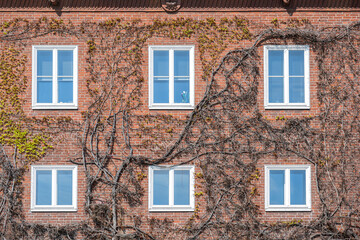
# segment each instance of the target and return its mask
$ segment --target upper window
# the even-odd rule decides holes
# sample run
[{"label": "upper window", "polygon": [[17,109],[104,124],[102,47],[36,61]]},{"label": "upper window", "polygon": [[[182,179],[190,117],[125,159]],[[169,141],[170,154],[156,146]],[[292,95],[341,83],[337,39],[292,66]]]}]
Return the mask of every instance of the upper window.
[{"label": "upper window", "polygon": [[264,46],[264,73],[265,93],[264,100],[266,109],[310,109],[309,84],[309,46],[292,46],[270,45]]},{"label": "upper window", "polygon": [[265,165],[265,211],[311,211],[311,180],[310,165]]},{"label": "upper window", "polygon": [[77,109],[77,103],[77,46],[33,46],[33,78],[32,105],[33,109]]},{"label": "upper window", "polygon": [[149,211],[194,211],[194,166],[179,166],[175,167],[161,166],[153,166],[149,168]]},{"label": "upper window", "polygon": [[194,46],[149,46],[149,105],[150,109],[192,109],[194,106]]},{"label": "upper window", "polygon": [[77,211],[77,166],[32,166],[31,185],[31,211]]}]

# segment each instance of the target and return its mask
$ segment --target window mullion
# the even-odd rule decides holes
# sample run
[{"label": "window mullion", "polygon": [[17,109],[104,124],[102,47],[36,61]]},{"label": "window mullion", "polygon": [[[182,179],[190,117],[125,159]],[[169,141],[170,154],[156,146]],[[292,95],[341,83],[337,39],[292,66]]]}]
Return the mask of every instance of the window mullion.
[{"label": "window mullion", "polygon": [[194,48],[190,48],[192,49],[189,49],[189,62],[190,66],[189,67],[190,72],[189,77],[190,82],[189,83],[189,87],[190,95],[189,93],[190,100],[191,101],[189,101],[192,106],[194,105],[195,93],[194,94],[195,88],[195,77],[194,60]]},{"label": "window mullion", "polygon": [[149,208],[151,205],[151,207],[153,206],[154,192],[154,188],[153,184],[154,180],[154,169],[151,167],[149,167],[149,177],[150,175],[149,181],[149,185],[148,187],[150,191],[149,196]]},{"label": "window mullion", "polygon": [[289,51],[290,50],[286,49],[284,51],[284,98],[285,104],[289,104]]},{"label": "window mullion", "polygon": [[190,170],[189,168],[190,175],[190,179],[189,184],[190,182],[189,190],[190,188],[189,194],[190,202],[189,200],[190,206],[190,207],[194,207],[195,205],[195,200],[193,196],[194,196],[195,188],[194,190],[195,185],[194,187],[195,178],[194,180],[195,176],[194,177],[195,172],[194,168],[193,166]]},{"label": "window mullion", "polygon": [[74,73],[78,73],[78,53],[77,48],[76,48],[72,50],[73,58],[73,70],[72,74],[73,78],[73,104],[77,105],[78,103],[78,76]]},{"label": "window mullion", "polygon": [[265,203],[266,201],[265,207],[270,206],[270,172],[269,168],[265,168],[265,184],[266,182],[265,187]]},{"label": "window mullion", "polygon": [[151,86],[150,87],[150,105],[153,105],[154,101],[154,70],[154,51],[151,47],[150,49],[150,59],[149,57],[150,63],[150,67],[149,76],[151,81],[150,82]]},{"label": "window mullion", "polygon": [[268,63],[269,65],[269,59],[268,61],[269,53],[269,48],[267,47],[265,47],[264,52],[265,52],[264,57],[264,79],[265,77],[264,86],[264,93],[265,95],[264,100],[265,106],[267,106],[269,102],[269,73],[268,75],[269,68]]},{"label": "window mullion", "polygon": [[170,49],[169,52],[169,102],[170,104],[174,104],[174,49]]},{"label": "window mullion", "polygon": [[290,169],[286,168],[288,169],[285,169],[285,189],[284,193],[285,197],[285,206],[290,206]]},{"label": "window mullion", "polygon": [[174,169],[170,169],[169,172],[169,206],[173,207],[174,205]]},{"label": "window mullion", "polygon": [[306,193],[305,191],[306,196],[305,200],[306,200],[305,204],[308,208],[309,207],[311,200],[311,178],[310,167],[308,167],[305,171],[305,187],[306,185],[305,189]]},{"label": "window mullion", "polygon": [[33,102],[37,103],[38,101],[38,93],[39,95],[38,88],[38,71],[37,73],[38,65],[38,56],[37,58],[38,53],[38,49],[36,49],[34,50],[33,59],[34,65],[33,69],[34,75],[33,73],[34,78],[33,82],[34,84],[34,88],[35,96],[33,96]]},{"label": "window mullion", "polygon": [[32,180],[33,192],[31,194],[33,198],[33,202],[32,207],[36,206],[37,204],[36,205],[37,199],[37,193],[36,195],[37,189],[37,170],[38,169],[34,168],[32,174],[32,178],[31,182]]},{"label": "window mullion", "polygon": [[57,70],[58,62],[58,49],[54,49],[53,52],[53,103],[56,104],[58,103],[58,68]]},{"label": "window mullion", "polygon": [[310,104],[310,94],[309,90],[310,88],[309,69],[310,64],[309,63],[309,49],[307,48],[305,49],[304,50],[304,87],[305,95],[304,93],[305,100],[305,104],[309,106]]},{"label": "window mullion", "polygon": [[52,199],[51,204],[53,207],[57,205],[57,173],[55,169],[52,169]]}]

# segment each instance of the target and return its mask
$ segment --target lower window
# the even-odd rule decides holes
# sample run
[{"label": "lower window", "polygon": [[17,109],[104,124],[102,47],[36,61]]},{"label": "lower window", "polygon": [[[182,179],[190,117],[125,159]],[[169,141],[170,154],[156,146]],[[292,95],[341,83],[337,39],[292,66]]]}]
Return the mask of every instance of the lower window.
[{"label": "lower window", "polygon": [[151,166],[149,169],[149,211],[194,211],[194,166],[178,166],[174,167],[168,166]]},{"label": "lower window", "polygon": [[32,166],[31,171],[31,211],[77,211],[77,166]]},{"label": "lower window", "polygon": [[265,211],[311,211],[311,180],[310,165],[265,165]]}]

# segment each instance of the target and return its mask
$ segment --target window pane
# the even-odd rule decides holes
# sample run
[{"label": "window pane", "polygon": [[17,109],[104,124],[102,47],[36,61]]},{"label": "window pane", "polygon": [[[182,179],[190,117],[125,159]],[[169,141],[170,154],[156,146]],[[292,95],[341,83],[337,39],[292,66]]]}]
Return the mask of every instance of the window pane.
[{"label": "window pane", "polygon": [[154,103],[169,103],[169,78],[167,77],[154,77],[154,87],[153,91],[154,95]]},{"label": "window pane", "polygon": [[65,77],[59,77],[58,80],[58,102],[61,103],[72,103],[73,101],[73,78]]},{"label": "window pane", "polygon": [[52,171],[50,170],[37,170],[36,173],[36,205],[51,205],[52,185]]},{"label": "window pane", "polygon": [[306,171],[304,170],[291,170],[290,173],[290,204],[293,205],[305,205],[306,203]]},{"label": "window pane", "polygon": [[284,82],[283,77],[269,77],[269,103],[283,103],[284,101]]},{"label": "window pane", "polygon": [[72,205],[72,171],[70,170],[58,170],[57,173],[57,204],[60,205]]},{"label": "window pane", "polygon": [[52,61],[52,50],[38,50],[37,53],[37,76],[52,76],[52,68],[53,70]]},{"label": "window pane", "polygon": [[188,170],[174,170],[174,205],[190,205],[190,171]]},{"label": "window pane", "polygon": [[169,76],[169,51],[154,51],[154,72],[154,76]]},{"label": "window pane", "polygon": [[292,103],[304,103],[305,101],[305,95],[304,82],[304,78],[302,77],[290,77],[289,80],[289,102]]},{"label": "window pane", "polygon": [[270,170],[270,205],[284,205],[284,191],[285,175],[285,171],[283,170]]},{"label": "window pane", "polygon": [[177,76],[189,76],[189,51],[174,51],[174,75]]},{"label": "window pane", "polygon": [[37,102],[40,103],[52,103],[52,78],[44,77],[38,77],[37,80]]},{"label": "window pane", "polygon": [[283,76],[284,55],[284,51],[282,50],[269,50],[268,54],[269,54],[268,58],[269,66],[269,76]]},{"label": "window pane", "polygon": [[174,82],[174,102],[177,103],[189,103],[189,97],[190,93],[189,88],[190,83],[189,82],[189,77],[175,77]]},{"label": "window pane", "polygon": [[73,74],[73,51],[71,50],[59,50],[58,53],[58,75],[61,76],[72,76]]},{"label": "window pane", "polygon": [[303,76],[304,74],[304,51],[302,50],[290,50],[289,53],[289,72],[290,76],[294,76],[292,75],[299,76]]},{"label": "window pane", "polygon": [[169,170],[154,170],[153,197],[153,204],[156,205],[169,205]]}]

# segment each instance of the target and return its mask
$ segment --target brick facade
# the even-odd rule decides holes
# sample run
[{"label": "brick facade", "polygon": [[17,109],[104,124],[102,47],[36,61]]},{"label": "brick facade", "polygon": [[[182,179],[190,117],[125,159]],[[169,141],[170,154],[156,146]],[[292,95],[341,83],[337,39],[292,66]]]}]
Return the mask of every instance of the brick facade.
[{"label": "brick facade", "polygon": [[[21,8],[14,9],[0,6],[0,22],[6,21],[16,18],[24,18],[30,20],[36,20],[42,17],[71,20],[74,25],[87,21],[101,21],[113,18],[122,18],[126,20],[140,19],[144,22],[151,22],[155,19],[169,19],[181,17],[188,18],[204,19],[212,17],[218,20],[224,17],[244,17],[252,23],[260,25],[269,23],[275,18],[285,21],[292,19],[307,19],[316,27],[329,27],[345,25],[359,20],[360,14],[358,6],[354,8],[301,8],[292,12],[281,7],[244,9],[238,8],[228,8],[224,9],[210,8],[199,9],[185,8],[174,14],[169,14],[159,8],[143,8],[136,10],[132,8],[127,9],[107,8],[64,8],[60,11],[52,8]],[[26,75],[30,83],[32,78],[31,65],[32,52],[31,45],[77,45],[79,50],[78,65],[78,110],[33,110],[31,106],[31,83],[29,86],[24,97],[26,101],[24,108],[27,115],[36,117],[49,116],[70,116],[75,120],[81,120],[81,112],[85,111],[90,103],[86,88],[86,66],[87,44],[76,39],[57,36],[47,36],[34,39],[25,47],[24,52],[28,58]],[[294,157],[283,159],[269,157],[259,162],[260,177],[256,184],[258,188],[258,195],[255,201],[262,215],[260,219],[265,222],[280,221],[290,221],[294,219],[301,219],[305,221],[310,221],[316,218],[320,212],[315,180],[311,182],[311,198],[312,208],[311,212],[266,212],[264,204],[264,187],[265,181],[264,164],[309,164],[305,161]],[[30,187],[31,179],[30,172],[26,173],[24,183],[24,195],[23,207],[26,220],[31,222],[46,223],[58,225],[79,223],[87,218],[84,208],[86,182],[83,169],[79,166],[78,177],[78,212],[30,212]],[[286,118],[298,116],[317,116],[320,111],[317,96],[318,70],[316,65],[314,52],[310,49],[310,110],[265,110],[263,105],[264,97],[263,62],[259,63],[260,75],[259,81],[258,106],[262,114],[269,119],[275,119],[278,115]],[[36,164],[41,165],[65,165],[70,164],[68,160],[79,153],[79,146],[76,146],[76,134],[64,134],[64,135],[54,149]],[[199,102],[204,93],[206,85],[199,77],[202,71],[198,51],[198,47],[195,40],[188,41],[154,38],[148,41],[145,45],[195,45],[195,103]],[[132,212],[145,217],[172,218],[176,224],[185,224],[194,212],[148,212],[148,183],[146,178],[142,183],[144,188],[143,205],[133,208]],[[141,98],[143,104],[139,111],[147,114],[166,113],[184,120],[191,110],[148,110],[148,47],[144,47],[143,52],[145,57],[142,69],[145,81]],[[242,41],[239,45],[235,44],[229,46],[229,49],[247,47],[251,46],[252,41]],[[312,179],[315,179],[315,171],[312,165],[311,170]],[[205,202],[199,206],[201,211],[205,211]],[[259,56],[263,58],[263,48],[259,48]],[[202,203],[203,198],[196,198],[196,202]],[[195,171],[199,172],[198,166]]]}]

